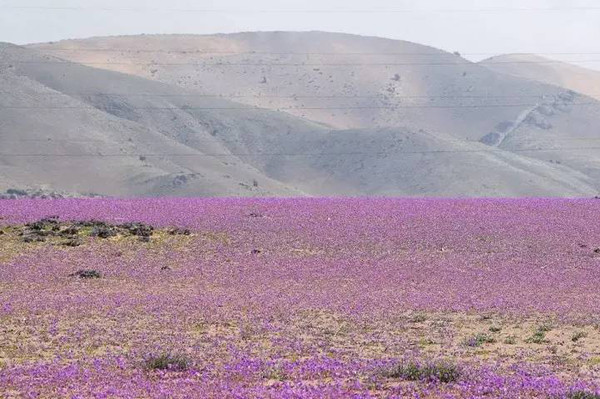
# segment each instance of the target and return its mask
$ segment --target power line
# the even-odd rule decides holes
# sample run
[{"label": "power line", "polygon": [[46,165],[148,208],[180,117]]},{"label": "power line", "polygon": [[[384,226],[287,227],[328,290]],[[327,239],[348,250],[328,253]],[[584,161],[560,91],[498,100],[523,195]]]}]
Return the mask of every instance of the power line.
[{"label": "power line", "polygon": [[[40,139],[4,139],[0,140],[2,143],[19,142],[48,143],[56,142],[61,143],[65,142],[70,143],[106,143],[106,140],[86,139],[68,139],[46,138],[42,138]],[[230,144],[246,144],[249,140],[228,140],[215,137],[212,141],[202,140],[195,140],[194,144],[221,144],[225,143]],[[552,138],[552,141],[559,142],[567,142],[574,141],[572,142],[589,141],[600,141],[600,137],[582,138],[584,137],[574,137],[570,138]],[[334,130],[338,132],[345,132],[342,130]],[[362,129],[358,129],[359,132]]]},{"label": "power line", "polygon": [[[189,49],[170,50],[162,49],[144,49],[114,48],[53,48],[51,43],[48,47],[43,45],[39,46],[35,45],[31,48],[42,51],[77,52],[84,52],[147,53],[186,54],[204,54],[243,55],[300,55],[304,56],[317,55],[333,55],[340,56],[344,55],[359,56],[363,55],[368,56],[396,56],[401,55],[424,56],[441,56],[446,57],[453,54],[445,52],[363,52],[286,52],[264,51],[229,51]],[[600,55],[600,52],[500,52],[502,53],[524,55],[530,54],[545,55]],[[476,56],[497,56],[499,52],[491,53],[461,53],[461,55]]]},{"label": "power line", "polygon": [[[110,93],[96,92],[94,93],[60,92],[54,93],[33,93],[37,96],[61,96],[65,95],[70,96],[111,97],[138,97],[161,98],[199,98],[222,99],[325,99],[383,99],[386,94],[374,95],[272,95],[265,95],[261,94],[249,95],[219,95],[187,93],[169,94],[137,93]],[[429,96],[399,96],[393,95],[393,99],[424,99],[428,100],[443,99],[521,99],[544,99],[544,97],[555,97],[554,95],[542,94],[536,95],[451,95]],[[0,91],[0,94],[12,95],[16,93],[5,91]]]},{"label": "power line", "polygon": [[[54,61],[5,61],[5,63],[11,64],[26,65],[30,64],[37,65],[48,65],[52,64],[68,66],[103,65],[132,66],[184,66],[217,67],[242,66],[247,67],[277,67],[281,66],[304,67],[344,67],[367,66],[451,66],[480,65],[457,57],[456,62],[402,62],[368,63],[364,62],[358,63],[300,63],[296,62],[292,63],[274,63],[222,62],[180,62],[176,63],[156,62],[84,62],[78,63],[60,60]],[[560,64],[565,64],[565,61],[553,60],[546,61],[519,61],[489,62],[488,65],[498,65],[527,64],[531,65]],[[600,63],[600,59],[593,59],[589,60],[577,60],[572,62],[583,63]]]},{"label": "power line", "polygon": [[[366,106],[344,107],[279,107],[275,110],[350,110],[373,109],[386,109],[390,110],[405,109],[420,109],[439,108],[443,109],[478,108],[514,108],[529,107],[536,104],[529,103],[527,104],[487,104],[465,105],[419,105],[397,106]],[[245,110],[274,111],[269,109],[249,106],[243,107],[193,107],[183,106],[181,107],[134,107],[128,108],[134,110],[178,110],[182,111],[191,110]],[[76,109],[99,110],[119,110],[118,107],[66,106],[0,106],[0,109],[15,109],[30,110],[34,109],[41,110],[71,110]],[[577,106],[594,105],[598,102],[585,102],[581,103],[568,103],[567,106]]]},{"label": "power line", "polygon": [[351,152],[329,153],[216,153],[212,154],[206,153],[192,153],[186,154],[174,153],[146,154],[142,153],[138,154],[13,154],[0,154],[0,157],[19,158],[37,158],[41,157],[56,158],[137,158],[144,157],[148,158],[163,157],[188,157],[192,158],[197,157],[259,157],[263,156],[284,157],[311,157],[334,156],[354,156],[358,155],[369,156],[396,156],[416,154],[453,154],[476,153],[496,153],[500,154],[542,152],[581,151],[593,151],[600,150],[600,147],[573,147],[571,148],[524,149],[506,150],[438,150],[389,152]]},{"label": "power line", "polygon": [[60,6],[30,6],[2,5],[1,9],[26,10],[78,11],[104,11],[111,12],[115,11],[132,12],[190,12],[214,14],[381,14],[396,13],[400,14],[411,13],[493,13],[498,12],[502,13],[509,12],[554,12],[577,11],[593,11],[600,10],[600,7],[526,7],[484,8],[440,9],[351,9],[239,9],[179,8],[123,7],[106,7]]}]

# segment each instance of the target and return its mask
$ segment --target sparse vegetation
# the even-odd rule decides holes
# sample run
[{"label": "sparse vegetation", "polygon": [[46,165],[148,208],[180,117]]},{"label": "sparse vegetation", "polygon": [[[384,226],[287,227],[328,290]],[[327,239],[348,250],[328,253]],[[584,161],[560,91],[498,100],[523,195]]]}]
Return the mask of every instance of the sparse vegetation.
[{"label": "sparse vegetation", "polygon": [[263,378],[267,379],[268,380],[285,381],[289,379],[289,377],[285,371],[280,367],[274,366],[273,366],[269,368],[263,373]]},{"label": "sparse vegetation", "polygon": [[547,343],[550,341],[546,339],[546,333],[544,330],[538,329],[533,335],[526,339],[525,343],[529,343],[540,344]]},{"label": "sparse vegetation", "polygon": [[154,355],[150,356],[144,361],[145,369],[152,371],[171,371],[180,372],[188,370],[192,366],[192,362],[186,355],[179,354],[163,353],[165,354]]},{"label": "sparse vegetation", "polygon": [[505,338],[504,343],[508,345],[512,345],[516,344],[516,337],[514,336],[509,336]]},{"label": "sparse vegetation", "polygon": [[495,338],[492,337],[486,334],[480,333],[474,336],[469,338],[464,341],[465,345],[471,347],[478,347],[483,345],[484,344],[489,344],[494,343],[496,342]]},{"label": "sparse vegetation", "polygon": [[415,362],[409,362],[401,364],[395,366],[385,372],[384,375],[389,378],[397,378],[412,381],[434,381],[444,383],[457,382],[461,374],[459,368],[455,365],[449,362],[442,362],[426,364],[419,364]]}]

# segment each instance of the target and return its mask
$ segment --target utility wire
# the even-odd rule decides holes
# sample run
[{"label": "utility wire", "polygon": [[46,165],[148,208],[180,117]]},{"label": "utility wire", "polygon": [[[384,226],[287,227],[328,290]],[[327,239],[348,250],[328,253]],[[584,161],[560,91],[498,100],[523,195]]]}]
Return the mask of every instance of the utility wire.
[{"label": "utility wire", "polygon": [[[100,52],[131,53],[155,53],[178,54],[212,54],[235,55],[300,55],[304,56],[317,55],[328,55],[341,56],[345,55],[358,56],[397,56],[401,55],[424,56],[435,56],[446,57],[453,54],[445,52],[436,52],[432,51],[428,52],[285,52],[263,51],[232,51],[210,50],[199,50],[198,48],[173,50],[159,49],[136,49],[112,47],[113,48],[63,48],[53,47],[52,43],[47,46],[43,45],[35,45],[31,48],[42,51],[75,52]],[[600,55],[600,52],[516,52],[500,52],[503,54],[522,55]],[[476,56],[496,56],[500,53],[461,53],[461,55]]]},{"label": "utility wire", "polygon": [[[56,142],[61,143],[65,142],[72,143],[107,143],[103,140],[87,139],[68,139],[46,138],[41,139],[4,139],[0,140],[2,143],[15,142],[52,143]],[[193,144],[224,144],[222,143],[231,144],[246,144],[249,140],[228,140],[219,138],[216,138],[212,141],[202,140],[195,140]],[[585,141],[600,141],[600,137],[594,138],[572,137],[574,138],[552,138],[552,141],[563,142],[567,142],[574,141],[572,142]],[[343,129],[334,131],[344,133]],[[362,129],[354,129],[359,131]]]},{"label": "utility wire", "polygon": [[[529,107],[536,104],[528,103],[530,104],[488,104],[466,105],[419,105],[397,106],[366,106],[344,107],[278,107],[274,109],[270,109],[250,106],[244,107],[190,107],[186,106],[178,107],[131,107],[130,110],[177,110],[181,111],[194,110],[252,110],[263,111],[296,110],[366,110],[370,109],[375,110],[421,109],[459,109],[464,108],[468,109],[487,108],[516,108]],[[0,106],[0,110],[4,109],[25,110],[67,110],[82,109],[107,111],[120,109],[117,107],[67,106]],[[598,102],[584,102],[582,103],[570,103],[564,105],[566,106],[577,106],[594,105]]]},{"label": "utility wire", "polygon": [[40,157],[59,158],[63,157],[70,158],[119,158],[144,157],[148,158],[153,157],[257,157],[265,156],[282,157],[311,157],[334,156],[352,156],[356,155],[371,156],[396,156],[418,154],[453,154],[476,153],[496,153],[500,154],[542,152],[581,151],[592,151],[600,150],[600,147],[574,147],[570,148],[525,149],[505,150],[438,150],[416,151],[382,152],[351,152],[329,153],[216,153],[212,154],[204,153],[191,153],[187,154],[175,153],[146,154],[142,153],[138,154],[17,154],[13,153],[9,154],[0,154],[0,157],[19,158],[34,157],[32,158]]},{"label": "utility wire", "polygon": [[[374,95],[265,95],[261,94],[249,95],[219,95],[187,93],[167,94],[139,93],[114,93],[92,92],[88,93],[80,92],[58,92],[54,93],[33,93],[37,96],[61,96],[65,95],[70,96],[109,97],[138,97],[161,98],[199,98],[222,99],[237,99],[241,98],[256,99],[270,98],[277,99],[383,99],[386,94]],[[390,95],[395,99],[424,99],[428,100],[443,99],[521,99],[544,99],[544,97],[556,97],[555,95],[545,94],[539,94],[537,95],[451,95],[429,96],[402,96]],[[8,91],[0,91],[0,94],[11,95],[16,94]]]},{"label": "utility wire", "polygon": [[[227,62],[179,62],[175,63],[159,62],[114,62],[110,61],[102,62],[83,62],[79,63],[66,60],[48,61],[3,61],[7,64],[18,65],[59,65],[68,66],[105,65],[128,66],[187,66],[210,67],[232,67],[236,66],[253,67],[343,67],[370,66],[477,66],[480,64],[457,58],[456,62],[402,62],[368,63],[364,62],[358,63],[291,63],[271,62],[267,63]],[[554,60],[549,60],[547,61],[518,61],[492,62],[487,65],[516,65],[520,64],[531,65],[541,65],[564,64],[569,62]],[[600,59],[592,59],[588,60],[577,60],[572,62],[583,63],[600,63]]]},{"label": "utility wire", "polygon": [[374,9],[345,9],[341,8],[335,9],[242,9],[238,8],[234,9],[200,8],[163,8],[141,7],[105,7],[99,6],[95,7],[73,6],[35,6],[1,5],[0,9],[27,10],[79,11],[103,11],[112,12],[116,11],[135,12],[190,12],[214,14],[384,14],[395,13],[399,14],[410,13],[493,13],[498,12],[502,13],[511,12],[557,12],[574,11],[583,12],[600,10],[600,7],[589,6],[575,7],[531,7],[475,8],[418,9],[414,8],[410,9],[392,9],[388,8]]}]

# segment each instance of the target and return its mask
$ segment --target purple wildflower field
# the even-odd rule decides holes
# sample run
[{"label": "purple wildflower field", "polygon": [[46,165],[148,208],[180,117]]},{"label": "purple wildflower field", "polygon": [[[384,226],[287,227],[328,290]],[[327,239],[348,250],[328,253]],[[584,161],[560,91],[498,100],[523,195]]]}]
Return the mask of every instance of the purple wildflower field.
[{"label": "purple wildflower field", "polygon": [[[209,199],[85,200],[0,200],[0,398],[547,398],[600,399],[600,200],[282,199]],[[20,226],[54,215],[66,223],[95,220],[113,223],[139,222],[154,226],[152,237],[146,241],[124,235],[102,239],[82,234],[81,245],[65,246],[51,240],[24,243],[18,233]],[[96,270],[101,278],[74,278],[78,270]]]}]

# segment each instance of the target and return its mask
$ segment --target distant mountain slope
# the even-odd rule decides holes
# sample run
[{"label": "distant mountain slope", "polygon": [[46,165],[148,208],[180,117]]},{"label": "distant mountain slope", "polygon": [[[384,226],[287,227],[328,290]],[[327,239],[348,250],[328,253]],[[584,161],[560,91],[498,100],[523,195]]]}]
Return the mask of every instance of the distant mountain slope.
[{"label": "distant mountain slope", "polygon": [[0,191],[5,191],[13,187],[16,187],[20,185],[20,183],[10,180],[7,176],[11,174],[9,170],[7,170],[3,167],[0,167]]},{"label": "distant mountain slope", "polygon": [[[417,44],[395,40],[320,32],[267,32],[224,35],[149,35],[84,39],[30,46],[51,55],[57,55],[92,66],[126,73],[184,88],[186,94],[175,94],[167,100],[182,108],[221,139],[223,145],[235,152],[245,148],[222,140],[264,140],[263,131],[269,132],[271,139],[261,150],[267,152],[276,149],[292,151],[302,143],[293,144],[292,138],[320,137],[324,125],[331,130],[367,131],[396,130],[411,132],[425,131],[443,141],[450,137],[472,143],[483,143],[493,150],[501,149],[512,152],[522,160],[540,159],[549,167],[569,168],[591,178],[587,183],[600,190],[600,136],[600,102],[564,88],[493,70],[486,64],[474,64],[457,55]],[[151,127],[156,121],[168,135],[178,131],[176,139],[197,149],[200,144],[189,141],[198,136],[176,128],[165,119],[158,120],[163,113],[149,112],[139,118]],[[264,172],[278,169],[281,164],[264,156],[242,158]],[[151,92],[137,97],[129,96],[127,101],[133,105],[156,100]],[[548,66],[510,60],[499,65],[506,67]],[[274,132],[290,131],[286,140],[273,141]],[[509,185],[502,183],[498,193],[513,192]],[[241,103],[262,109],[239,109]],[[282,112],[269,113],[265,109]]]},{"label": "distant mountain slope", "polygon": [[[93,69],[68,63],[38,63],[42,58],[32,51],[3,44],[0,71],[0,174],[23,187],[49,187],[60,190],[122,196],[139,195],[299,195],[298,191],[290,189],[262,175],[259,171],[227,154],[226,148],[215,143],[207,143],[206,152],[224,153],[224,158],[209,156],[172,138],[160,131],[160,126],[136,121],[135,106],[124,99],[93,96],[94,90],[118,88],[125,91],[143,89],[144,80],[115,73]],[[176,108],[167,102],[159,104],[154,102],[151,107]],[[153,90],[159,85],[148,81]],[[186,113],[178,108],[172,112]],[[72,92],[88,94],[69,95]],[[89,94],[92,101],[86,101]]]},{"label": "distant mountain slope", "polygon": [[[293,184],[306,192],[328,195],[379,195],[402,196],[485,197],[554,196],[558,194],[565,196],[591,195],[597,192],[592,179],[569,168],[519,156],[500,149],[492,149],[482,144],[431,134],[424,131],[414,132],[404,129],[387,129],[334,131],[315,140],[299,141],[294,144],[289,140],[281,140],[294,148],[299,154],[315,154],[314,156],[282,157],[275,155],[262,157],[256,165],[268,175],[284,183]],[[249,139],[247,144],[237,149],[250,152],[263,146],[258,137]]]},{"label": "distant mountain slope", "polygon": [[[197,91],[125,74],[76,64],[20,47],[6,45],[1,48],[0,141],[4,156],[0,156],[0,176],[33,187],[41,185],[63,191],[89,192],[112,195],[298,195],[302,193],[314,195],[547,196],[589,196],[597,193],[598,182],[569,165],[537,160],[506,151],[502,141],[482,143],[464,138],[452,131],[454,124],[439,130],[426,129],[429,112],[421,115],[422,128],[402,125],[341,130],[282,112],[257,108],[222,98],[199,96]],[[542,101],[571,102],[579,100],[558,88],[534,84],[537,89],[554,92]],[[571,118],[575,108],[573,104],[554,114],[555,118]],[[521,127],[535,122],[526,117],[514,125],[515,132]],[[515,113],[514,120],[535,108],[534,104]],[[229,88],[228,76],[215,83]]]},{"label": "distant mountain slope", "polygon": [[48,53],[95,67],[119,71],[184,87],[205,95],[222,95],[246,104],[285,112],[342,129],[404,126],[414,130],[440,131],[462,138],[477,140],[493,130],[498,123],[516,118],[524,108],[536,105],[543,96],[559,95],[561,89],[491,71],[487,68],[470,62],[456,55],[418,44],[396,40],[321,32],[298,33],[292,32],[266,32],[223,35],[151,35],[99,38],[67,41],[32,46]]},{"label": "distant mountain slope", "polygon": [[490,58],[481,62],[480,64],[494,71],[522,78],[526,78],[531,80],[554,85],[575,91],[596,99],[600,100],[600,71],[593,70],[531,54],[508,54]]},{"label": "distant mountain slope", "polygon": [[592,178],[596,185],[600,182],[600,130],[597,123],[600,113],[595,105],[579,107],[576,113],[571,103],[574,97],[564,96],[561,99],[550,101],[532,109],[524,115],[523,122],[512,126],[497,145],[496,147],[555,164],[566,165],[583,173]]}]

